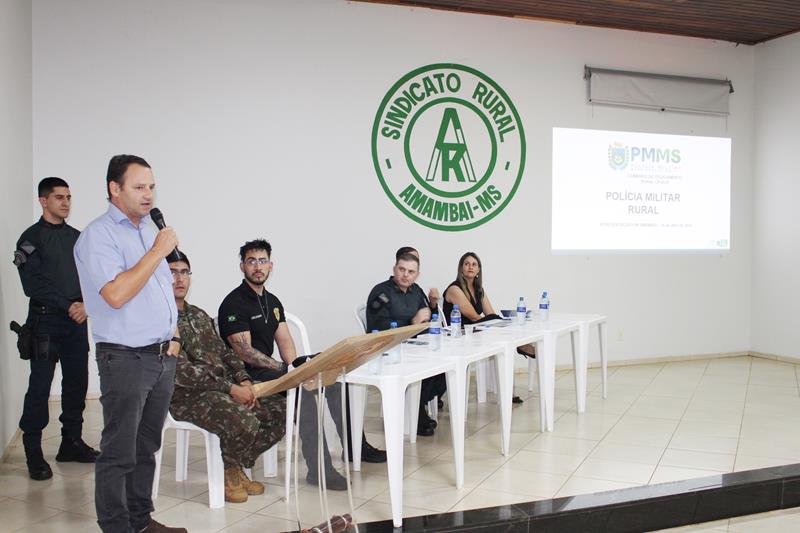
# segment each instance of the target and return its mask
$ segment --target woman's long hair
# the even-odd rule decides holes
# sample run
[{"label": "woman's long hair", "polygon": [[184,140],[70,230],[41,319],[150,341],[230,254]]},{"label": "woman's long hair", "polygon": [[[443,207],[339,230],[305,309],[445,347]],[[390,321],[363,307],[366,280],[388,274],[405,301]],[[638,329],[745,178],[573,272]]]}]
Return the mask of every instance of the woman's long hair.
[{"label": "woman's long hair", "polygon": [[474,258],[478,264],[479,270],[474,280],[473,286],[476,303],[482,301],[483,293],[482,283],[483,275],[482,263],[479,257],[473,252],[467,252],[459,259],[456,282],[465,294],[465,295],[469,300],[471,293],[468,287],[467,281],[463,274],[463,264],[466,259],[470,257]]}]

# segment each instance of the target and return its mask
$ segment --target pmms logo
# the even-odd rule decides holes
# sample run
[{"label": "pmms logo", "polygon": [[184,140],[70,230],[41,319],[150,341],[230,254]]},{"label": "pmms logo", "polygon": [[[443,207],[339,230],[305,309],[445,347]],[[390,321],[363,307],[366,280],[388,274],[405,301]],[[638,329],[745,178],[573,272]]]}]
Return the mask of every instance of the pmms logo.
[{"label": "pmms logo", "polygon": [[630,151],[628,147],[620,143],[616,142],[608,146],[608,162],[610,167],[614,170],[622,170],[627,167],[630,160]]},{"label": "pmms logo", "polygon": [[447,63],[424,66],[406,74],[391,87],[378,108],[372,131],[372,154],[374,167],[382,187],[393,204],[412,220],[435,229],[449,231],[467,230],[481,225],[500,213],[513,197],[523,174],[525,159],[525,136],[517,110],[504,90],[486,75],[470,67]]},{"label": "pmms logo", "polygon": [[622,170],[630,165],[639,168],[643,165],[655,165],[659,166],[668,165],[676,165],[682,162],[681,149],[646,147],[634,146],[630,147],[618,142],[616,142],[608,146],[608,158],[609,166],[614,170]]}]

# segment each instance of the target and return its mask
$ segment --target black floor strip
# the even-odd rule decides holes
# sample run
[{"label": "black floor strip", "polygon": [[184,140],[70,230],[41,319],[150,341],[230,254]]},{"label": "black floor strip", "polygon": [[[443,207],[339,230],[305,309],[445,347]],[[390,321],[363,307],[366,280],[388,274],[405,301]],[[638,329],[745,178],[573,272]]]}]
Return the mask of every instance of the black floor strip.
[{"label": "black floor strip", "polygon": [[644,532],[800,506],[800,463],[774,467],[611,491],[479,509],[404,518],[402,528],[394,528],[390,520],[359,524],[360,533],[392,533],[400,531],[407,533],[485,532],[500,533],[541,533],[558,532],[605,533]]}]

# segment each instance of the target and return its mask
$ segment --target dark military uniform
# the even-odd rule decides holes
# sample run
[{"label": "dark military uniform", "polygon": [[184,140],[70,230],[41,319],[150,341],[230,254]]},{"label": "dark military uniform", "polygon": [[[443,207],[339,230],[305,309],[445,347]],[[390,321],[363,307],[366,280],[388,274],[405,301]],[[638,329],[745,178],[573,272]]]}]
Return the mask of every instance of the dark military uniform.
[{"label": "dark military uniform", "polygon": [[41,445],[41,433],[49,422],[48,401],[56,364],[60,359],[62,371],[62,413],[60,417],[63,439],[72,442],[81,440],[85,400],[88,383],[88,351],[87,324],[76,324],[68,315],[68,309],[73,303],[82,301],[78,275],[72,250],[80,232],[66,223],[52,224],[41,218],[38,222],[24,231],[17,243],[14,260],[19,272],[25,294],[30,298],[27,322],[35,334],[30,363],[31,370],[28,389],[24,401],[23,413],[19,423],[26,449],[38,449]]},{"label": "dark military uniform", "polygon": [[284,436],[286,414],[285,399],[278,395],[261,398],[253,410],[236,402],[230,394],[231,386],[250,380],[242,362],[235,353],[228,349],[216,332],[212,318],[198,307],[185,303],[183,311],[179,311],[178,325],[182,341],[181,352],[176,365],[175,387],[169,410],[175,419],[190,422],[219,436],[223,461],[226,467],[240,466],[251,468],[259,456],[279,441]]},{"label": "dark military uniform", "polygon": [[405,292],[401,291],[391,276],[389,279],[376,285],[371,291],[367,300],[366,315],[368,331],[377,330],[382,331],[390,328],[390,322],[397,322],[398,327],[410,325],[412,319],[419,310],[429,306],[428,300],[421,288],[415,282]]},{"label": "dark military uniform", "polygon": [[[366,316],[368,331],[389,329],[391,322],[396,322],[399,327],[410,325],[413,318],[419,310],[429,306],[428,300],[421,288],[415,282],[404,292],[399,288],[391,276],[389,279],[376,285],[371,291],[367,299]],[[444,374],[422,379],[420,397],[420,413],[422,413],[426,404],[431,400],[437,397],[441,398],[446,391],[446,379]]]}]

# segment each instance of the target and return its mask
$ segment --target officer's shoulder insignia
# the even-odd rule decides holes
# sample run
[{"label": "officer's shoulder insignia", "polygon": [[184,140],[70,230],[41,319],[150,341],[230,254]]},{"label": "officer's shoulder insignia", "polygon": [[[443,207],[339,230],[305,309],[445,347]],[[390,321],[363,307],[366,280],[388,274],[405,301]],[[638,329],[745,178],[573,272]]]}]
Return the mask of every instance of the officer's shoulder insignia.
[{"label": "officer's shoulder insignia", "polygon": [[281,317],[279,308],[278,307],[274,307],[276,308],[273,308],[273,312],[276,319],[276,320],[280,321],[280,317]]},{"label": "officer's shoulder insignia", "polygon": [[24,241],[19,245],[19,249],[26,253],[29,257],[36,249],[36,247],[29,241]]},{"label": "officer's shoulder insignia", "polygon": [[23,241],[14,252],[13,257],[13,264],[18,267],[27,262],[28,257],[30,257],[36,249],[34,245],[28,241]]},{"label": "officer's shoulder insignia", "polygon": [[234,315],[230,315],[227,317],[227,321],[230,322],[235,322],[236,318],[236,316]]}]

